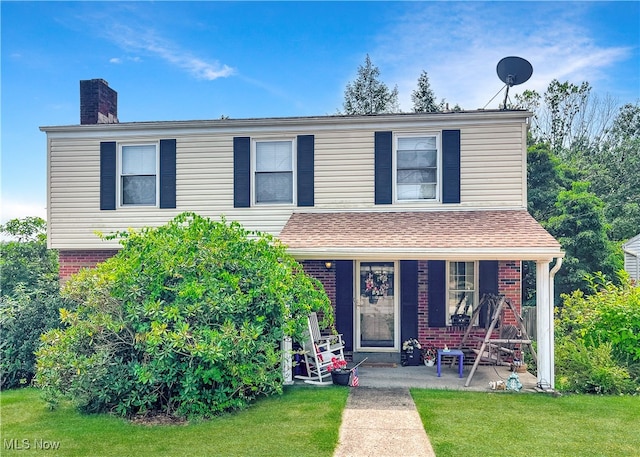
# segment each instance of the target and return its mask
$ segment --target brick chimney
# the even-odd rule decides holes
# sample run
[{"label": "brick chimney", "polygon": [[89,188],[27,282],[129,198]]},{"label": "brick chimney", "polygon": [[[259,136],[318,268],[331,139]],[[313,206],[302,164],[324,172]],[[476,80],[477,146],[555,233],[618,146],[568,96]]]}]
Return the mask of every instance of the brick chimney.
[{"label": "brick chimney", "polygon": [[101,124],[118,123],[117,112],[117,92],[112,89],[108,86],[108,82],[102,79],[93,79],[89,80],[80,80],[80,124]]}]

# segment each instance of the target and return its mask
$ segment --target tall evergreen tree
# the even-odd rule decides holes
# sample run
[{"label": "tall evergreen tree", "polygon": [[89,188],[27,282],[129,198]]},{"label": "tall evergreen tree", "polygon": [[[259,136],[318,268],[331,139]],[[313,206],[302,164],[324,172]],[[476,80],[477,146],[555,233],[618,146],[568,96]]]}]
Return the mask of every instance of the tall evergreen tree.
[{"label": "tall evergreen tree", "polygon": [[351,115],[364,115],[399,112],[398,91],[397,86],[391,91],[383,82],[379,81],[380,71],[377,66],[373,65],[368,54],[367,54],[364,65],[359,66],[358,71],[358,77],[353,81],[348,83],[345,90],[345,99],[343,105],[346,114]]},{"label": "tall evergreen tree", "polygon": [[444,103],[444,99],[439,103],[436,102],[436,97],[434,92],[431,88],[427,72],[423,70],[418,79],[418,84],[417,89],[412,92],[413,109],[415,113],[424,112],[439,112],[443,111]]}]

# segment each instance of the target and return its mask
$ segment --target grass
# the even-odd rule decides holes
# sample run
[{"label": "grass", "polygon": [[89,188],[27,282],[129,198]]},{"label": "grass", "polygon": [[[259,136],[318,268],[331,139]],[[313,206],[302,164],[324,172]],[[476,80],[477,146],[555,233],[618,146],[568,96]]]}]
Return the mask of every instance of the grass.
[{"label": "grass", "polygon": [[[291,387],[281,396],[262,399],[246,410],[194,424],[145,426],[107,415],[81,415],[68,403],[51,412],[36,389],[21,389],[2,392],[0,399],[2,441],[0,455],[24,455],[27,451],[15,449],[25,441],[37,455],[78,456],[264,456],[331,456],[337,443],[341,416],[349,389],[337,387],[320,388],[304,387]],[[582,395],[555,397],[538,394],[487,393],[413,389],[412,394],[425,428],[438,457],[481,456],[539,457],[570,456],[591,457],[640,456],[640,397],[586,396]],[[36,447],[42,443],[60,443],[57,452],[45,452]],[[8,449],[13,442],[14,449]]]},{"label": "grass", "polygon": [[583,395],[555,397],[537,394],[481,393],[415,389],[411,391],[426,431],[438,457],[459,456],[471,457],[476,456],[542,457],[567,456],[593,457],[600,456],[640,456],[640,397],[587,396]]},{"label": "grass", "polygon": [[[248,409],[209,420],[187,425],[168,425],[152,426],[138,425],[119,418],[106,415],[81,415],[68,403],[51,412],[37,390],[28,388],[2,392],[0,399],[2,441],[0,455],[23,455],[35,451],[38,455],[75,456],[230,456],[331,456],[337,443],[342,411],[346,402],[348,389],[336,387],[321,388],[293,387],[285,389],[284,395],[260,400]],[[54,453],[43,452],[38,446],[54,445],[56,441],[60,448]],[[18,450],[25,442],[31,449]]]}]

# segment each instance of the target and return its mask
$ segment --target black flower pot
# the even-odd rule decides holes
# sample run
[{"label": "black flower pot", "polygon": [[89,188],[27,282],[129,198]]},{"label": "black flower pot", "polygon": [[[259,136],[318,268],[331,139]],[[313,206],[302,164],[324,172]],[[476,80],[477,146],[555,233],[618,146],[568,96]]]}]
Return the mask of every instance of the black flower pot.
[{"label": "black flower pot", "polygon": [[419,349],[416,349],[412,350],[408,350],[404,352],[404,363],[402,363],[406,366],[416,366],[420,365],[421,361],[420,358],[421,353]]},{"label": "black flower pot", "polygon": [[331,372],[331,373],[332,380],[335,385],[349,386],[350,375],[350,371],[348,371],[337,370]]}]

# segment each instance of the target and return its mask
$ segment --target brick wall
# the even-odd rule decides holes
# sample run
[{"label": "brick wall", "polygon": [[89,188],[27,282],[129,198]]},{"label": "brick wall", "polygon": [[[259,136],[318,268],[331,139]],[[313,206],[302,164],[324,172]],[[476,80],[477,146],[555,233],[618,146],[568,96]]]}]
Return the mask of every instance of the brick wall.
[{"label": "brick wall", "polygon": [[[521,313],[521,261],[499,261],[499,293],[505,295],[510,301],[517,311]],[[508,312],[503,315],[504,320],[504,324],[513,325],[517,324],[515,317],[512,312]]]},{"label": "brick wall", "polygon": [[326,293],[329,298],[334,309],[336,305],[336,289],[335,266],[335,262],[332,261],[332,265],[330,269],[327,269],[324,260],[309,260],[301,262],[306,273],[320,281],[323,285]]},{"label": "brick wall", "polygon": [[99,263],[115,255],[119,251],[115,250],[59,250],[59,275],[61,282],[66,281],[71,275],[76,273],[83,268],[93,268]]},{"label": "brick wall", "polygon": [[[418,264],[418,327],[419,331],[418,338],[421,344],[429,346],[458,348],[467,327],[428,328],[428,261],[422,259]],[[499,261],[499,271],[498,280],[499,293],[505,295],[520,313],[521,307],[521,261]],[[322,282],[334,308],[335,306],[335,267],[327,269],[324,261],[302,261],[305,272],[316,278]],[[476,347],[478,340],[484,338],[486,332],[485,328],[474,328],[471,332],[465,347]],[[512,313],[508,312],[503,314],[503,323],[515,325],[516,321]]]}]

